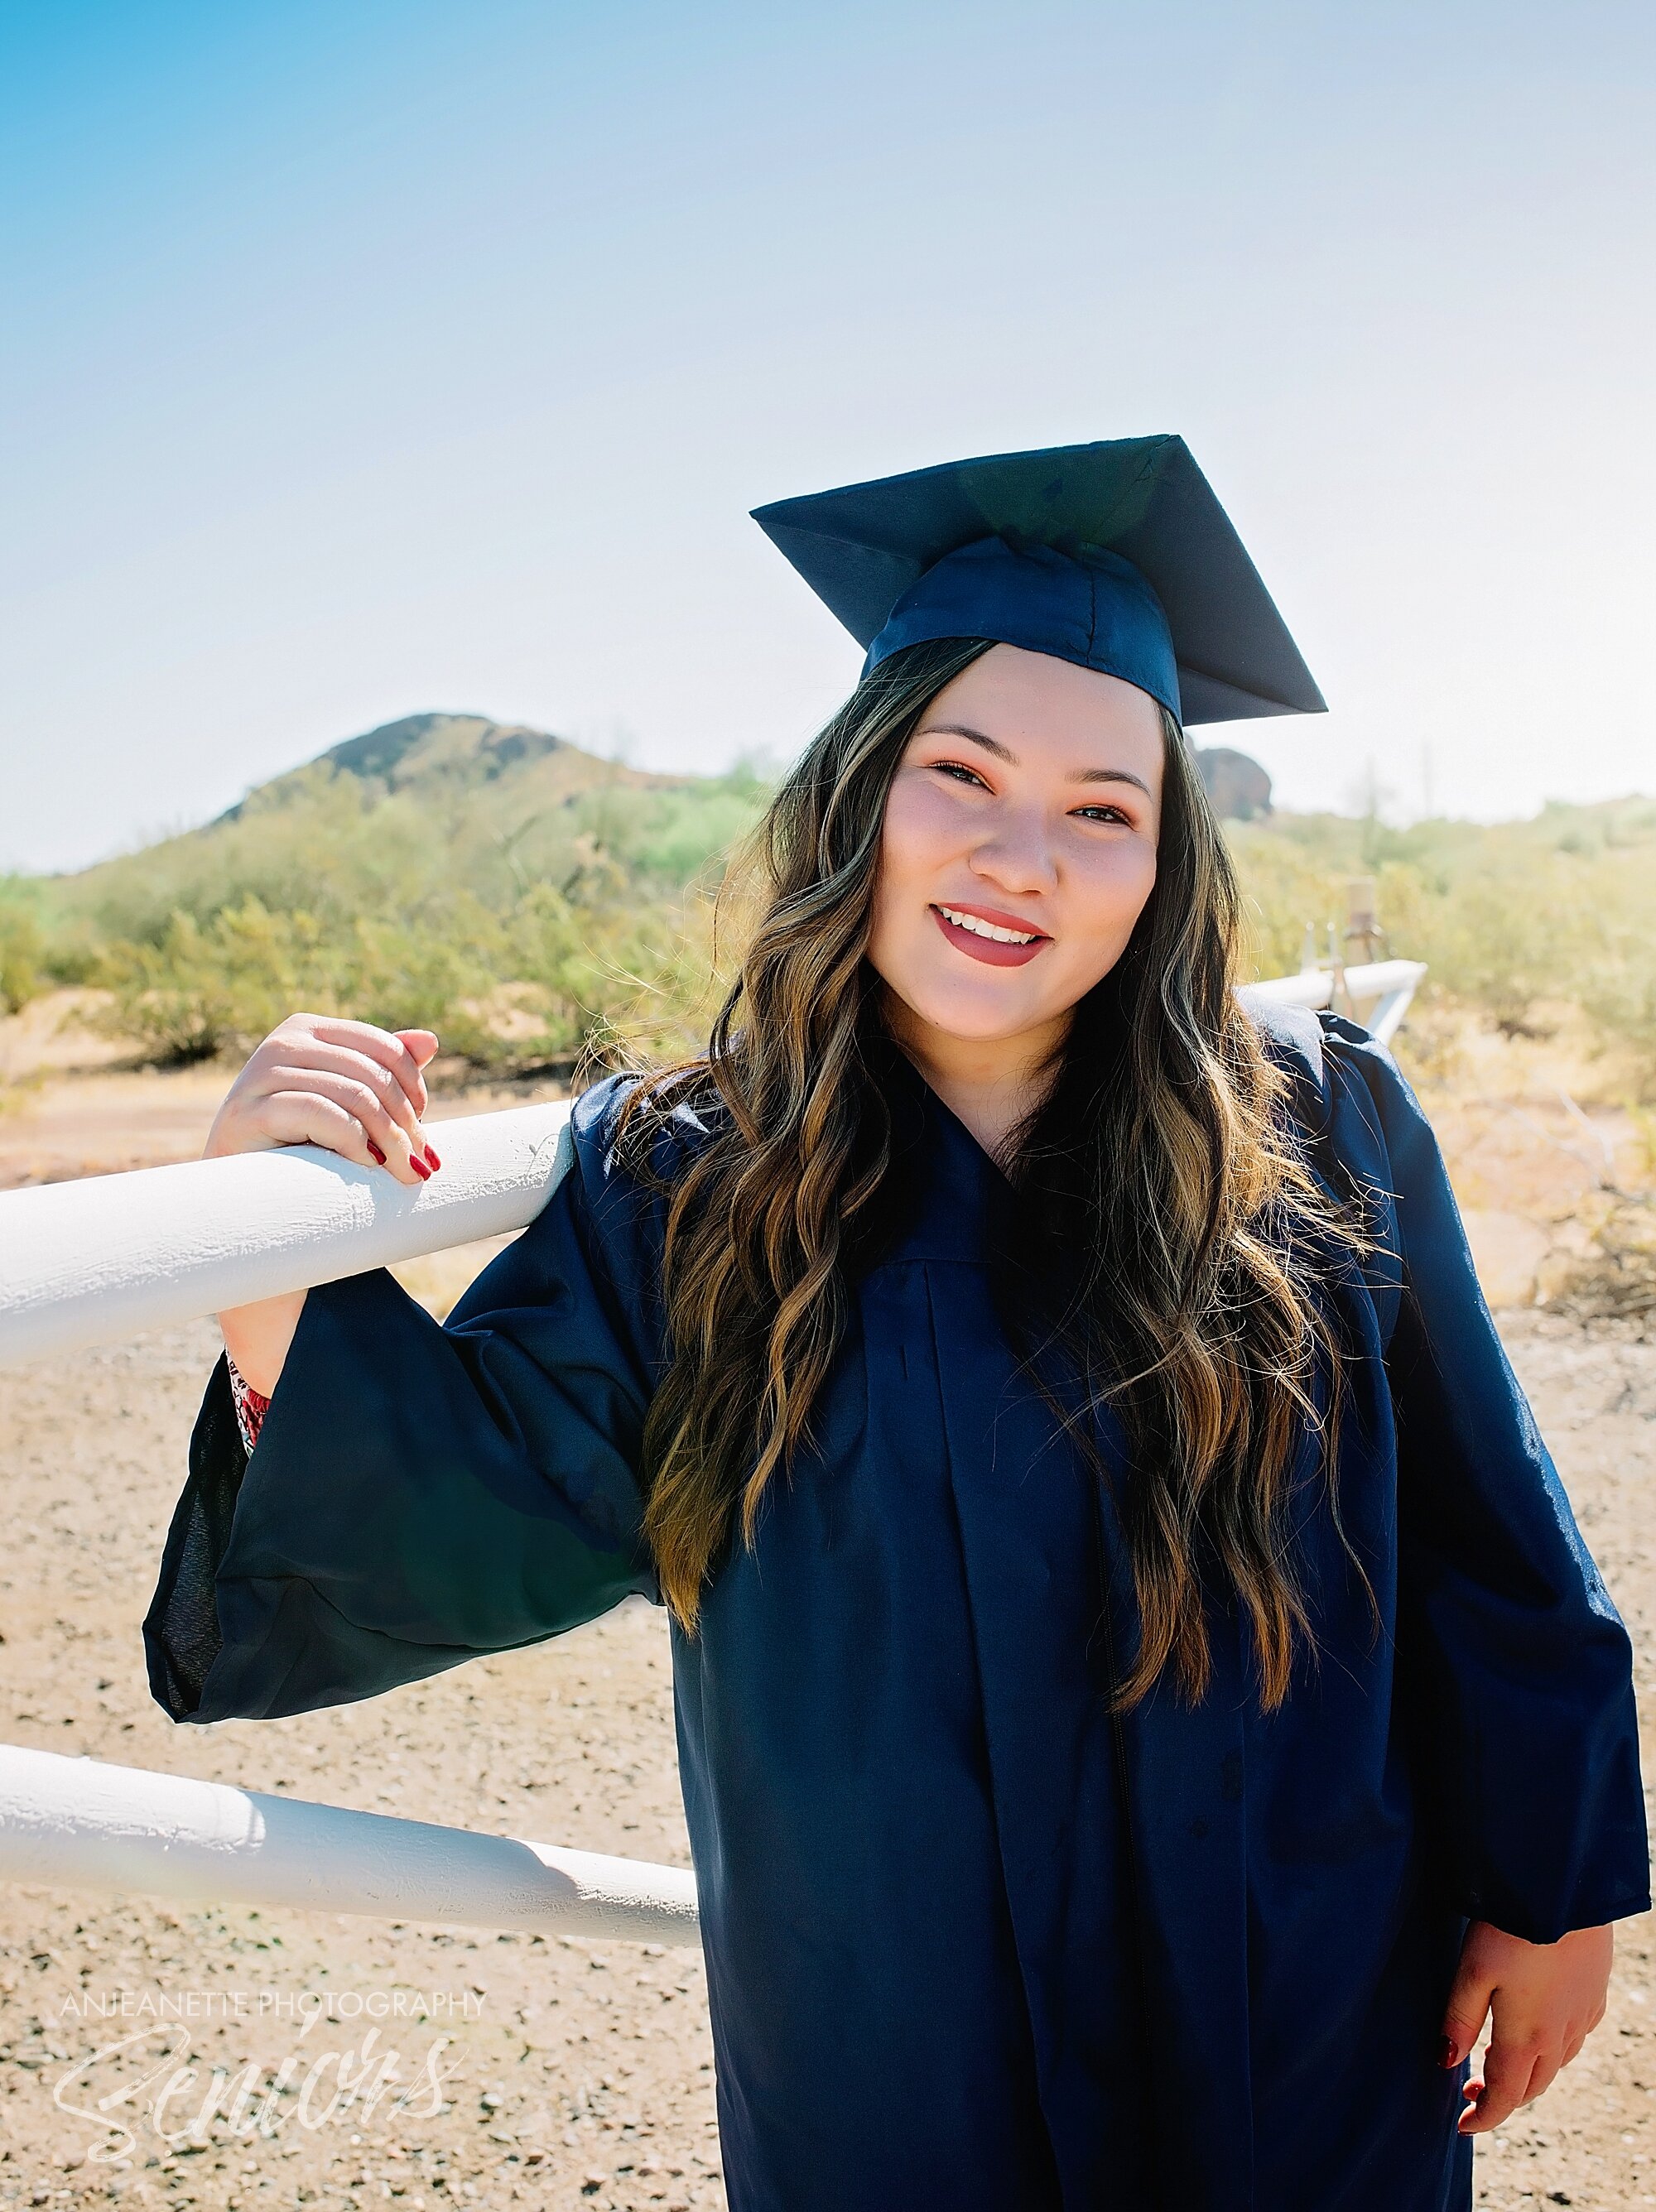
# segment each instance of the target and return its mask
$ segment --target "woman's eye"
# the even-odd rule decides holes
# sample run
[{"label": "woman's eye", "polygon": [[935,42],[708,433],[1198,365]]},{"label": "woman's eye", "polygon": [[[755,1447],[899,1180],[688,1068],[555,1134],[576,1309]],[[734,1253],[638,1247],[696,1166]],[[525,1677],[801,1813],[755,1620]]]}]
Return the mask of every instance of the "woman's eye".
[{"label": "woman's eye", "polygon": [[1117,807],[1107,804],[1072,810],[1079,818],[1131,825],[1131,818]]},{"label": "woman's eye", "polygon": [[955,762],[941,761],[931,764],[935,769],[957,780],[960,780],[982,788],[988,788],[982,777],[964,763]]}]

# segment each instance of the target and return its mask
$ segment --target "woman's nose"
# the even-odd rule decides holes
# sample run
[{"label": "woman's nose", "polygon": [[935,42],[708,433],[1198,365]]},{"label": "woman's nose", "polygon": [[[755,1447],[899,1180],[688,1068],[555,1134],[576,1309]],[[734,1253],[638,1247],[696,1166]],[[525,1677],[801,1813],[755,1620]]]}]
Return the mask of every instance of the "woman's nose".
[{"label": "woman's nose", "polygon": [[1002,822],[993,835],[983,839],[969,855],[968,864],[972,872],[1011,896],[1047,892],[1056,888],[1056,871],[1050,842],[1041,823],[1026,817]]}]

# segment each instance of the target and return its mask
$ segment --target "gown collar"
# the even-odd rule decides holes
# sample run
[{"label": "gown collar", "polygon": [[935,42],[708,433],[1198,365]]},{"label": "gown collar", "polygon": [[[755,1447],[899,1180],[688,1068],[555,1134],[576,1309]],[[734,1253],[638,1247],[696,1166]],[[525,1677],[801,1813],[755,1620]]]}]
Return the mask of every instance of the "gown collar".
[{"label": "gown collar", "polygon": [[992,1206],[1010,1192],[1006,1178],[982,1146],[896,1044],[886,1042],[872,1071],[892,1116],[893,1167],[887,1189],[900,1211],[900,1227],[886,1248],[887,1260],[980,1261],[984,1257]]}]

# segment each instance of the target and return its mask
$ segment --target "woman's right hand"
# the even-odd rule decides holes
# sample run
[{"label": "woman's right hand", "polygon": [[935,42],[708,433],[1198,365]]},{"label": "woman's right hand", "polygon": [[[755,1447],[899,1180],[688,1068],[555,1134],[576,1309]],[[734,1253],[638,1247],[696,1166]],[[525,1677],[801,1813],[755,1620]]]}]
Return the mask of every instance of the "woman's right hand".
[{"label": "woman's right hand", "polygon": [[[203,1155],[205,1158],[307,1142],[360,1164],[379,1165],[405,1184],[422,1183],[441,1166],[439,1156],[426,1141],[420,1121],[428,1103],[423,1072],[437,1050],[437,1036],[423,1029],[389,1032],[369,1024],[296,1013],[281,1023],[253,1053],[219,1108]],[[222,1312],[218,1316],[228,1353],[247,1382],[265,1398],[274,1392],[307,1296],[301,1290]]]},{"label": "woman's right hand", "polygon": [[379,1164],[405,1185],[424,1182],[441,1164],[420,1127],[428,1101],[423,1071],[437,1050],[438,1037],[423,1029],[391,1032],[366,1023],[298,1012],[287,1018],[254,1050],[223,1100],[210,1131],[204,1158],[303,1143],[314,1144],[362,1164]]}]

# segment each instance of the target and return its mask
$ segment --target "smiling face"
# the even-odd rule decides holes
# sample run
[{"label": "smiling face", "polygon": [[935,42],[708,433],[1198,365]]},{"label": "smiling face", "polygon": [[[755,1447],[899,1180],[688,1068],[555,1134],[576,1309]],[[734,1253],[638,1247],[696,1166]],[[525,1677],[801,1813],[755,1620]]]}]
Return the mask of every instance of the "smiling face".
[{"label": "smiling face", "polygon": [[893,1025],[922,1054],[947,1057],[951,1042],[1029,1063],[1061,1040],[1071,1010],[1119,960],[1155,882],[1165,742],[1160,708],[1148,695],[1124,681],[1046,655],[998,643],[936,695],[906,745],[886,803],[868,960],[894,997]]}]

